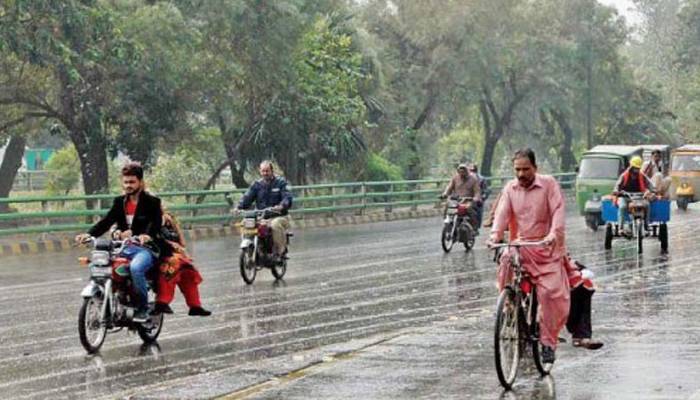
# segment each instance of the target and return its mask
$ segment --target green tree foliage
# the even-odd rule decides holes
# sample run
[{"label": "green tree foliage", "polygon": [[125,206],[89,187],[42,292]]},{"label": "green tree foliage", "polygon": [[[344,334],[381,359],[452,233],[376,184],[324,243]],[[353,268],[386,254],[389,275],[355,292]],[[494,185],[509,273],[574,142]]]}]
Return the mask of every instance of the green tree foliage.
[{"label": "green tree foliage", "polygon": [[158,156],[156,164],[148,178],[149,186],[157,192],[188,190],[203,186],[211,174],[210,168],[202,158],[194,157],[192,153],[183,149],[173,154],[162,154]]},{"label": "green tree foliage", "polygon": [[359,91],[359,84],[364,78],[361,67],[362,57],[353,47],[352,38],[329,18],[320,16],[301,38],[294,60],[293,69],[295,81],[282,96],[268,117],[273,132],[284,133],[256,137],[256,146],[263,145],[280,164],[287,174],[298,184],[314,177],[322,177],[325,165],[339,162],[350,162],[362,154],[364,147],[362,130],[365,119],[365,105]]},{"label": "green tree foliage", "polygon": [[402,171],[399,166],[392,163],[380,155],[375,153],[370,152],[367,156],[365,165],[363,169],[362,174],[359,178],[365,181],[388,181],[403,180],[403,175]]},{"label": "green tree foliage", "polygon": [[70,145],[63,148],[55,152],[46,163],[46,169],[48,173],[47,188],[47,194],[52,195],[65,195],[77,187],[80,180],[80,163],[79,158],[74,146]]},{"label": "green tree foliage", "polygon": [[[171,59],[162,59],[163,55],[179,54],[173,50],[183,43],[168,46],[168,38],[161,29],[157,34],[159,40],[149,40],[147,29],[140,37],[130,24],[140,24],[158,29],[170,26],[164,22],[175,20],[170,8],[138,2],[124,2],[128,7],[120,8],[121,2],[112,3],[90,0],[75,0],[40,2],[24,0],[3,3],[2,9],[3,22],[0,26],[0,48],[11,53],[20,63],[46,69],[50,75],[50,91],[21,91],[15,86],[1,102],[27,107],[34,112],[57,121],[74,144],[80,160],[84,187],[87,194],[106,190],[108,183],[107,149],[117,143],[134,154],[136,158],[146,161],[155,132],[170,132],[177,121],[173,116],[180,109],[173,104],[179,98],[167,89],[169,76],[167,69],[156,67],[170,64]],[[153,50],[157,45],[168,49],[160,53]],[[166,15],[162,18],[155,18],[158,9]]]}]

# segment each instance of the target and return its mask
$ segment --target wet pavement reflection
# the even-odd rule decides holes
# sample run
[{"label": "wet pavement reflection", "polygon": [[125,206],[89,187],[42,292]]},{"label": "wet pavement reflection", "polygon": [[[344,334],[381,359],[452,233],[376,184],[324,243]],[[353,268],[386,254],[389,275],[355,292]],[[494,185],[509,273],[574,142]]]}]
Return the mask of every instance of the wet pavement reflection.
[{"label": "wet pavement reflection", "polygon": [[157,344],[143,345],[138,336],[121,332],[108,336],[100,354],[88,357],[80,345],[77,332],[77,316],[87,272],[75,262],[80,251],[0,260],[0,398],[17,399],[70,398],[214,398],[231,393],[228,398],[437,398],[466,399],[679,399],[700,398],[700,324],[695,316],[700,300],[697,287],[700,256],[696,240],[700,211],[692,209],[681,217],[676,213],[670,227],[670,253],[663,256],[654,238],[645,241],[645,254],[638,256],[633,241],[615,240],[612,251],[603,250],[603,232],[588,232],[580,216],[567,216],[569,248],[573,256],[595,271],[598,289],[593,299],[594,335],[607,342],[604,348],[595,352],[572,348],[568,335],[557,354],[558,360],[551,377],[539,378],[533,367],[525,364],[514,391],[501,391],[493,367],[493,312],[496,296],[492,255],[483,245],[484,233],[471,254],[457,248],[445,255],[439,246],[440,219],[426,219],[296,231],[286,279],[276,282],[267,270],[261,271],[253,286],[244,285],[238,271],[237,237],[193,242],[193,254],[205,280],[201,287],[203,303],[215,313],[209,318],[190,317],[179,293]]}]

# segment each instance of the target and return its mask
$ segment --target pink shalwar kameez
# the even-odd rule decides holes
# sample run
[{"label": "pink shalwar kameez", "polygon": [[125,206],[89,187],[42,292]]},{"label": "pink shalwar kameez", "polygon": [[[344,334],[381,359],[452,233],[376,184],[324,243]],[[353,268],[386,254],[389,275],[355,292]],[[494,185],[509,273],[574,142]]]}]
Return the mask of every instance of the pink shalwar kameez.
[{"label": "pink shalwar kameez", "polygon": [[[511,240],[535,241],[546,239],[555,239],[554,247],[524,247],[520,249],[521,259],[523,267],[537,287],[537,295],[540,306],[540,339],[543,345],[556,348],[558,341],[558,334],[567,321],[570,303],[570,291],[565,264],[565,204],[559,184],[553,177],[537,174],[532,185],[527,188],[520,186],[517,179],[510,182],[503,189],[501,198],[497,207],[490,239],[495,242],[502,240],[505,230],[508,229]],[[498,276],[498,289],[502,289],[512,277],[512,270],[509,262],[511,258],[504,254],[500,261]]]}]

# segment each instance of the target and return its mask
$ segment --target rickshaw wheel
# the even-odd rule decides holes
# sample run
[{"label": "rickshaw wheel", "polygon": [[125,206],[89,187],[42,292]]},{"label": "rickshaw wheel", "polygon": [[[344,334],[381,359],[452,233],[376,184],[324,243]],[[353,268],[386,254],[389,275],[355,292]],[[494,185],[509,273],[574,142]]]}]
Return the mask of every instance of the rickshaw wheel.
[{"label": "rickshaw wheel", "polygon": [[606,250],[610,250],[612,246],[613,232],[613,228],[612,224],[608,223],[607,225],[606,223],[605,239],[604,246]]},{"label": "rickshaw wheel", "polygon": [[661,249],[664,254],[668,251],[668,227],[666,223],[662,223],[659,227],[659,238],[661,245]]}]

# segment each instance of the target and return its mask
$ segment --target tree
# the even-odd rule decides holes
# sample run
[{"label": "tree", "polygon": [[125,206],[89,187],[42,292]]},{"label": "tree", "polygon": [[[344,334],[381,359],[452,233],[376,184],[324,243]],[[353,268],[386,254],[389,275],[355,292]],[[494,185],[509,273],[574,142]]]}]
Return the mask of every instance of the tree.
[{"label": "tree", "polygon": [[418,179],[427,169],[426,156],[433,150],[436,138],[451,129],[460,120],[447,112],[464,104],[462,99],[456,96],[458,85],[464,78],[464,63],[463,56],[471,29],[464,21],[468,7],[461,1],[397,1],[375,0],[366,2],[360,9],[363,23],[362,28],[369,36],[365,43],[375,46],[372,50],[376,55],[379,87],[375,89],[379,92],[376,97],[382,101],[381,107],[373,107],[383,111],[376,123],[391,157],[404,167],[406,179]]},{"label": "tree", "polygon": [[[38,2],[26,0],[18,0],[2,6],[3,23],[0,28],[0,49],[10,52],[21,63],[45,69],[50,72],[50,91],[22,91],[14,84],[0,94],[0,103],[26,107],[33,113],[57,121],[76,148],[81,164],[82,179],[86,193],[104,192],[108,187],[108,171],[107,150],[114,147],[116,135],[129,152],[146,161],[155,131],[164,134],[172,129],[180,109],[173,106],[172,91],[157,89],[165,87],[159,79],[171,77],[153,66],[167,65],[168,60],[144,54],[144,48],[151,50],[148,43],[138,43],[138,36],[128,29],[129,23],[139,20],[139,9],[167,9],[167,18],[150,20],[152,26],[163,26],[166,20],[176,19],[171,9],[164,5],[149,5],[136,3],[137,10],[126,8],[127,15],[120,14],[121,9],[106,2],[90,0],[68,0],[60,2]],[[147,139],[132,144],[142,133]],[[158,43],[167,44],[167,39]]]}]

